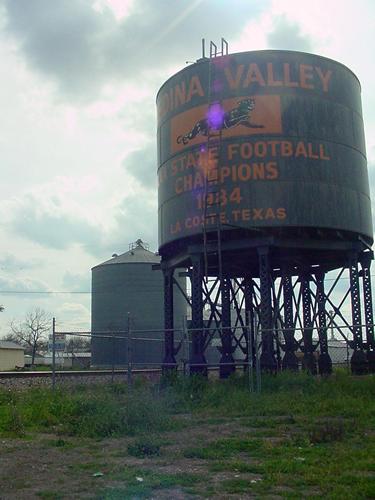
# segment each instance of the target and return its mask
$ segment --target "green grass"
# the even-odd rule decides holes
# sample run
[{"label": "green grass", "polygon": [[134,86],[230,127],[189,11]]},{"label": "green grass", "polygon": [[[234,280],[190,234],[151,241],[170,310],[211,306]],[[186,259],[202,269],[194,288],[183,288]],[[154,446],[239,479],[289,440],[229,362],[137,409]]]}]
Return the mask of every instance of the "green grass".
[{"label": "green grass", "polygon": [[122,485],[109,487],[102,489],[98,494],[97,499],[110,500],[119,499],[150,498],[156,490],[174,488],[172,487],[188,488],[195,484],[205,480],[204,476],[197,474],[189,473],[167,474],[160,473],[145,469],[139,469],[131,467],[127,467],[124,471],[112,475],[111,479],[122,483]]},{"label": "green grass", "polygon": [[323,414],[332,415],[351,416],[358,415],[360,410],[367,411],[365,407],[369,393],[374,392],[375,383],[373,377],[367,377],[360,379],[350,377],[341,371],[328,378],[319,378],[304,374],[283,373],[275,377],[271,376],[264,376],[262,382],[262,394],[249,394],[245,377],[217,382],[210,382],[197,378],[190,380],[177,379],[171,388],[164,392],[170,406],[179,412],[196,411],[217,416],[217,409],[224,409],[232,416],[240,415],[257,416],[291,416],[308,414],[319,415]]},{"label": "green grass", "polygon": [[39,497],[46,500],[59,500],[63,498],[63,496],[62,495],[52,491],[46,490],[47,491],[42,491],[38,493],[38,497]]},{"label": "green grass", "polygon": [[[61,433],[85,437],[103,437],[141,434],[146,431],[161,432],[183,424],[178,414],[192,413],[196,419],[202,418],[213,424],[220,422],[220,418],[237,417],[247,418],[246,425],[255,428],[287,428],[301,422],[319,418],[341,418],[342,422],[350,420],[351,425],[356,428],[375,424],[375,413],[369,401],[370,395],[375,393],[375,377],[353,378],[341,373],[322,379],[303,374],[297,375],[285,373],[275,377],[263,377],[263,392],[259,394],[250,394],[244,377],[225,381],[208,382],[198,377],[186,380],[178,378],[167,388],[141,386],[135,387],[130,396],[122,385],[83,387],[68,390],[60,389],[54,393],[46,388],[17,392],[0,391],[0,435],[22,436],[29,431],[54,429]],[[332,433],[336,424],[336,431],[344,435],[345,429],[338,430],[337,424],[325,421],[326,430],[316,428],[310,430],[319,439],[318,433]]]},{"label": "green grass", "polygon": [[204,447],[186,448],[183,453],[186,458],[197,458],[209,460],[216,459],[222,459],[229,458],[238,453],[246,453],[252,456],[260,455],[259,454],[264,446],[262,440],[258,439],[250,439],[240,437],[242,438],[234,438],[222,439],[215,441]]},{"label": "green grass", "polygon": [[[130,392],[122,385],[80,387],[58,390],[54,393],[48,389],[30,389],[18,392],[0,390],[0,436],[32,439],[35,434],[47,432],[43,445],[54,452],[63,454],[79,450],[79,442],[90,448],[90,460],[72,463],[69,473],[94,481],[93,492],[99,499],[148,498],[161,489],[176,489],[205,497],[222,494],[266,496],[278,495],[284,498],[322,497],[330,499],[375,498],[375,376],[353,377],[339,371],[330,377],[323,378],[285,373],[262,378],[262,394],[249,393],[245,377],[236,377],[223,381],[207,381],[198,377],[189,379],[175,378],[169,384],[151,385],[136,383]],[[126,437],[123,446],[106,454],[99,440]],[[60,491],[44,490],[39,492],[40,498],[60,498]],[[162,466],[178,464],[177,473],[162,473]],[[130,460],[145,467],[124,466]],[[92,478],[96,471],[104,472],[104,477]]]},{"label": "green grass", "polygon": [[148,431],[162,431],[175,428],[175,424],[162,401],[156,398],[150,390],[142,389],[130,395],[120,387],[114,386],[107,387],[98,386],[89,388],[85,387],[66,390],[62,389],[58,390],[54,393],[48,389],[33,389],[19,393],[0,392],[0,435],[23,437],[27,431],[45,431],[52,430],[62,434],[84,437],[99,438],[114,436],[131,435]]},{"label": "green grass", "polygon": [[[242,493],[248,488],[259,494],[271,491],[277,484],[281,489],[293,487],[296,497],[301,496],[306,488],[313,489],[324,494],[325,498],[375,498],[375,436],[369,436],[365,442],[357,435],[345,441],[315,445],[307,442],[302,446],[297,442],[287,439],[285,441],[264,443],[254,451],[248,448],[246,438],[240,443],[235,440],[222,440],[216,441],[194,453],[187,449],[189,456],[213,461],[209,468],[211,472],[220,472],[227,471],[233,473],[251,474],[257,476],[255,483],[248,478],[237,478],[222,482],[221,487],[228,493]],[[242,461],[228,459],[236,456],[235,449],[242,454]],[[254,463],[247,461],[243,451],[247,451]],[[227,460],[223,461],[224,456]]]},{"label": "green grass", "polygon": [[158,439],[153,436],[142,436],[132,443],[129,444],[127,448],[129,455],[142,458],[147,457],[156,456],[160,456],[161,452],[161,447],[165,444],[162,439]]}]

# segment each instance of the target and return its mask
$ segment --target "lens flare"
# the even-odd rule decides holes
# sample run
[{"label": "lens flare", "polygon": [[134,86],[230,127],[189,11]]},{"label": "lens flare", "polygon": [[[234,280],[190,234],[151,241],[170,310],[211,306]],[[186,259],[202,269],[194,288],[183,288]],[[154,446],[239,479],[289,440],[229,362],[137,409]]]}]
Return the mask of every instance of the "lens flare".
[{"label": "lens flare", "polygon": [[209,128],[215,130],[219,130],[222,128],[224,120],[224,116],[225,112],[223,108],[220,104],[221,103],[213,103],[209,108],[209,109],[206,116],[208,123]]}]

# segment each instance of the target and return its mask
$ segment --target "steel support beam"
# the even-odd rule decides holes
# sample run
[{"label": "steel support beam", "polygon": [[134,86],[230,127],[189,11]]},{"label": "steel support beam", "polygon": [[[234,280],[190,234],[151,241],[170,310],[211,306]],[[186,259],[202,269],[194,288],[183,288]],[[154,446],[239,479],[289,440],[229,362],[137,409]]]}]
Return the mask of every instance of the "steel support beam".
[{"label": "steel support beam", "polygon": [[324,282],[325,274],[323,271],[319,271],[316,273],[316,277],[317,293],[316,297],[318,308],[318,320],[319,324],[318,331],[320,347],[320,353],[318,361],[319,374],[323,375],[332,374],[332,361],[328,349],[327,329],[326,320],[326,298],[324,288]]},{"label": "steel support beam", "polygon": [[162,365],[163,372],[176,369],[177,365],[175,357],[174,338],[174,321],[173,298],[173,277],[174,269],[169,268],[163,269],[164,283],[164,326],[165,330],[164,335],[164,357]]},{"label": "steel support beam", "polygon": [[260,288],[261,301],[260,299],[260,321],[262,336],[262,351],[260,359],[261,368],[266,371],[273,373],[276,373],[277,369],[277,363],[274,351],[274,342],[272,324],[271,278],[270,276],[269,253],[269,247],[258,247],[259,266]]},{"label": "steel support beam", "polygon": [[287,370],[298,371],[298,359],[295,353],[297,346],[295,339],[293,305],[293,294],[292,279],[290,271],[287,267],[284,267],[282,271],[282,282],[284,306],[284,335],[285,345],[284,349],[285,353],[282,362],[282,370]]},{"label": "steel support beam", "polygon": [[[244,279],[244,290],[245,304],[246,324],[249,329],[249,335],[246,335],[247,353],[246,360],[248,364],[252,358],[252,366],[255,366],[256,359],[255,356],[255,325],[256,319],[255,314],[253,297],[254,293],[254,288],[253,283],[251,277],[247,276]],[[252,352],[250,351],[251,347],[252,345]],[[247,369],[249,366],[247,364]]]},{"label": "steel support beam", "polygon": [[351,359],[351,369],[353,374],[364,374],[368,372],[368,361],[363,349],[361,315],[360,292],[358,265],[358,256],[355,252],[349,255],[350,289],[351,296],[352,318],[353,349],[354,349]]},{"label": "steel support beam", "polygon": [[314,350],[312,337],[313,331],[313,323],[311,313],[311,302],[310,281],[311,277],[308,270],[304,269],[300,276],[302,291],[303,320],[303,341],[304,345],[303,350],[304,354],[303,361],[303,368],[312,374],[317,374],[317,370],[316,361],[314,355]]},{"label": "steel support beam", "polygon": [[368,365],[369,370],[371,373],[375,373],[375,350],[374,327],[374,322],[372,298],[371,278],[370,269],[373,256],[373,252],[364,252],[361,256],[362,277],[365,319],[366,335],[366,342]]},{"label": "steel support beam", "polygon": [[194,255],[192,259],[191,286],[192,304],[192,325],[191,338],[192,346],[190,356],[190,373],[207,376],[207,363],[204,355],[203,306],[203,264],[201,255]]},{"label": "steel support beam", "polygon": [[231,310],[230,291],[231,289],[230,278],[224,276],[221,281],[221,300],[222,304],[221,329],[221,344],[220,374],[220,378],[228,378],[235,370],[233,355],[231,322]]}]

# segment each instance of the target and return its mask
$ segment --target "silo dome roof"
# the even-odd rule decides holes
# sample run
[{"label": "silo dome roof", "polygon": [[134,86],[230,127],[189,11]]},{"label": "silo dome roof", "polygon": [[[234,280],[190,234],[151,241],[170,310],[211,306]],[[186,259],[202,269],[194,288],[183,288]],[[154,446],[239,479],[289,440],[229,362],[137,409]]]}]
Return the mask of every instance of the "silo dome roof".
[{"label": "silo dome roof", "polygon": [[113,254],[112,258],[94,267],[116,264],[141,263],[149,263],[153,264],[160,263],[161,259],[159,255],[152,252],[147,249],[147,245],[139,238],[135,243],[131,244],[129,251],[119,255]]}]

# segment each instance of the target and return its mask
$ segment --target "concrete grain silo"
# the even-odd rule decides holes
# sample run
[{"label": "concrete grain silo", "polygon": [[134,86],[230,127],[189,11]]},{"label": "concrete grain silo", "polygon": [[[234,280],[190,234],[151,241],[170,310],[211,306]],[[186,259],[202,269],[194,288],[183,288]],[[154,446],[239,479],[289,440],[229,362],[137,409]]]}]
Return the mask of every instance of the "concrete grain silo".
[{"label": "concrete grain silo", "polygon": [[[163,350],[164,329],[164,308],[163,275],[160,270],[153,270],[153,266],[160,264],[160,256],[148,250],[148,245],[139,240],[129,246],[129,251],[119,255],[114,254],[112,258],[92,268],[92,366],[99,366],[124,365],[127,361],[127,338],[102,338],[101,335],[108,335],[108,332],[116,332],[114,337],[126,337],[129,323],[132,338],[131,347],[131,359],[134,364],[161,363]],[[176,293],[174,304],[174,315],[176,327],[181,326],[183,317],[186,313],[185,299],[182,294]],[[182,287],[185,288],[185,278],[178,278]]]}]

